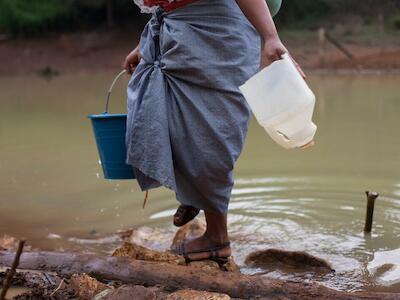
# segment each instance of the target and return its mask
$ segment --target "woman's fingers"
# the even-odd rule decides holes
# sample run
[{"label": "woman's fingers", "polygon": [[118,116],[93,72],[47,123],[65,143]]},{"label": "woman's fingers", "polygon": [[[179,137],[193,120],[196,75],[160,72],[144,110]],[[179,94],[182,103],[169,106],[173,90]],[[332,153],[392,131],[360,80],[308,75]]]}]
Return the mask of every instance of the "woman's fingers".
[{"label": "woman's fingers", "polygon": [[124,64],[123,62],[123,67],[128,73],[132,74],[139,63],[141,58],[141,56],[138,48],[135,48],[125,59]]},{"label": "woman's fingers", "polygon": [[278,37],[276,38],[272,38],[265,42],[262,53],[261,66],[263,68],[275,61],[281,59],[281,55],[289,51],[287,51],[287,50]]},{"label": "woman's fingers", "polygon": [[136,68],[137,67],[137,63],[136,65],[130,64],[129,69],[130,67],[130,74],[132,74]]},{"label": "woman's fingers", "polygon": [[269,62],[271,63],[280,59],[281,58],[278,52],[274,52],[270,54],[269,53],[268,58]]},{"label": "woman's fingers", "polygon": [[275,39],[271,39],[267,41],[266,42],[263,49],[261,61],[261,67],[263,68],[275,61],[281,59],[282,55],[286,53],[288,53],[301,76],[302,76],[305,80],[306,76],[304,72],[297,62],[295,61],[286,48],[278,38]]},{"label": "woman's fingers", "polygon": [[133,70],[132,69],[131,62],[130,64],[128,57],[130,56],[126,57],[123,63],[123,68],[130,74],[132,74]]},{"label": "woman's fingers", "polygon": [[300,149],[305,150],[313,147],[314,145],[315,147],[315,142],[313,139],[312,141],[300,147]]},{"label": "woman's fingers", "polygon": [[290,58],[291,58],[293,62],[300,74],[303,78],[304,79],[306,79],[306,75],[300,66],[290,54]]}]

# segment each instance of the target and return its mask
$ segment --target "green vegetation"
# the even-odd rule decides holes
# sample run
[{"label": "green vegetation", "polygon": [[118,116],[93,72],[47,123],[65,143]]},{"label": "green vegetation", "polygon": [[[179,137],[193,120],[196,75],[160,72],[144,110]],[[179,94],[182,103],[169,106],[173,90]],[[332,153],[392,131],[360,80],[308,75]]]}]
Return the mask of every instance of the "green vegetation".
[{"label": "green vegetation", "polygon": [[[110,26],[127,22],[145,23],[146,17],[142,16],[131,0],[0,0],[0,31],[20,35],[35,34],[48,31],[76,29],[84,27],[94,27],[106,24]],[[362,1],[356,0],[283,0],[281,13],[277,16],[276,21],[280,27],[293,28],[314,29],[321,25],[351,22],[355,18],[367,24],[380,22],[392,28],[400,29],[400,0],[366,0]]]},{"label": "green vegetation", "polygon": [[395,28],[399,30],[400,30],[400,14],[398,15],[396,15],[391,18],[391,23],[393,26]]},{"label": "green vegetation", "polygon": [[26,0],[0,0],[0,28],[10,33],[33,33],[42,31],[57,27],[64,22],[69,22],[72,18],[75,12],[74,8],[70,1],[46,0],[36,0],[32,1]]},{"label": "green vegetation", "polygon": [[132,16],[137,16],[136,21],[142,21],[146,19],[142,16],[138,17],[140,13],[131,0],[0,0],[0,33],[4,32],[16,35],[27,35],[36,34],[48,31],[61,31],[73,29],[79,29],[83,27],[94,27],[105,24],[114,25],[114,18],[123,21],[132,19]]},{"label": "green vegetation", "polygon": [[280,26],[289,27],[312,27],[323,19],[325,19],[331,12],[331,6],[327,2],[329,1],[319,0],[284,0],[282,3],[281,12],[276,16],[276,21]]},{"label": "green vegetation", "polygon": [[322,25],[328,25],[340,23],[344,24],[353,22],[355,18],[365,24],[377,23],[381,21],[390,25],[394,25],[394,23],[389,21],[393,16],[400,15],[400,1],[396,0],[365,0],[361,1],[357,0],[283,0],[282,11],[277,17],[276,20],[279,25],[285,27],[293,28],[314,29]]}]

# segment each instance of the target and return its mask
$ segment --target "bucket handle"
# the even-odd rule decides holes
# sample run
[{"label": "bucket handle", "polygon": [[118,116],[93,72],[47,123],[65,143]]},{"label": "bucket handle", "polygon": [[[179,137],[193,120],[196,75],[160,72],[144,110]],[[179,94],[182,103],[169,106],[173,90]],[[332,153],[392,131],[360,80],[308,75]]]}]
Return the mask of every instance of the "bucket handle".
[{"label": "bucket handle", "polygon": [[105,111],[102,113],[106,114],[108,113],[109,103],[110,98],[113,88],[115,84],[121,76],[125,74],[128,71],[125,69],[121,71],[117,75],[112,82],[107,94],[106,104],[105,107]]}]

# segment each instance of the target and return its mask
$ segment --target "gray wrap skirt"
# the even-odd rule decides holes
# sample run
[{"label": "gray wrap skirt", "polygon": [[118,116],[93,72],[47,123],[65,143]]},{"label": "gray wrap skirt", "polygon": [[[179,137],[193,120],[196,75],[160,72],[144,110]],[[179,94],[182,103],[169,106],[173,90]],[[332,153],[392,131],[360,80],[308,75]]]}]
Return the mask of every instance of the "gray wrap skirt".
[{"label": "gray wrap skirt", "polygon": [[238,87],[259,70],[260,42],[259,36],[243,14],[234,0],[199,0],[170,12],[165,12],[160,8],[155,12],[143,31],[140,42],[140,50],[142,57],[128,85],[128,111],[126,141],[127,147],[127,163],[133,166],[139,184],[142,190],[164,186],[175,191],[177,200],[183,204],[218,213],[227,213],[233,182],[233,173],[234,165],[242,150],[246,135],[251,112]]}]

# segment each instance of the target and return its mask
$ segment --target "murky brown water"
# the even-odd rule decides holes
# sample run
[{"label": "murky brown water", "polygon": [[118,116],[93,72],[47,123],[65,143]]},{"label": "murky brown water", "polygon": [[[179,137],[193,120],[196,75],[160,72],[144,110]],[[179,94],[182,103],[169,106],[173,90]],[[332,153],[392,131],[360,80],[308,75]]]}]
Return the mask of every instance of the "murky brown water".
[{"label": "murky brown water", "polygon": [[[237,260],[242,264],[245,256],[253,250],[274,247],[292,250],[304,250],[331,261],[337,274],[322,276],[311,274],[287,274],[276,271],[269,272],[270,276],[297,279],[314,279],[337,289],[400,291],[400,98],[400,76],[381,75],[352,76],[310,76],[310,82],[318,98],[314,120],[319,126],[316,148],[306,151],[286,151],[274,144],[253,120],[245,150],[236,167],[236,183],[230,208],[230,231]],[[27,238],[32,246],[47,249],[81,250],[107,252],[119,242],[113,234],[118,229],[141,225],[156,228],[161,235],[170,238],[174,230],[170,220],[176,206],[173,194],[165,189],[152,190],[146,211],[141,209],[143,195],[132,181],[107,182],[102,178],[90,125],[85,115],[102,111],[105,92],[114,74],[106,72],[98,74],[83,74],[64,75],[49,81],[35,77],[0,78],[0,235],[7,234]],[[374,229],[371,237],[362,233],[366,202],[364,192],[367,188],[381,193],[376,205]],[[111,106],[115,112],[123,112],[125,103],[124,86],[128,79],[116,86]],[[169,240],[156,243],[158,247],[167,247]],[[253,273],[261,270],[243,269]]]}]

